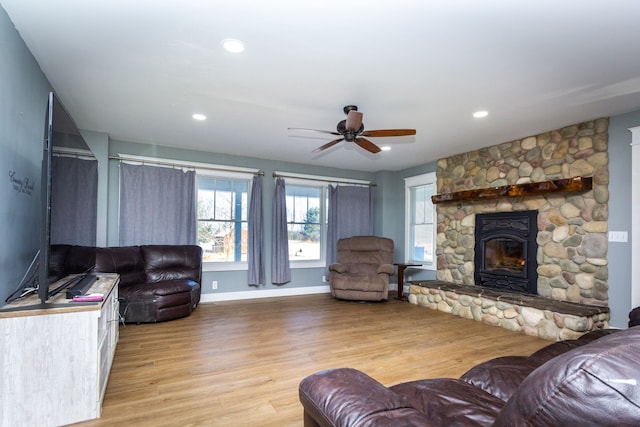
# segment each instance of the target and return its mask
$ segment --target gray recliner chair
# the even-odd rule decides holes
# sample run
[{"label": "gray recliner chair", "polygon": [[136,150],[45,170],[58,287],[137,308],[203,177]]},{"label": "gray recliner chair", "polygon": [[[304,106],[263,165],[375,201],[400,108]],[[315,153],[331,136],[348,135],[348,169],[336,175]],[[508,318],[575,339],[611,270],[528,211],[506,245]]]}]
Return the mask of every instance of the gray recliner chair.
[{"label": "gray recliner chair", "polygon": [[394,274],[393,257],[394,244],[392,239],[374,236],[356,236],[338,240],[336,258],[337,262],[329,266],[329,274],[331,294],[336,298],[350,300],[379,301],[388,299],[389,275]]}]

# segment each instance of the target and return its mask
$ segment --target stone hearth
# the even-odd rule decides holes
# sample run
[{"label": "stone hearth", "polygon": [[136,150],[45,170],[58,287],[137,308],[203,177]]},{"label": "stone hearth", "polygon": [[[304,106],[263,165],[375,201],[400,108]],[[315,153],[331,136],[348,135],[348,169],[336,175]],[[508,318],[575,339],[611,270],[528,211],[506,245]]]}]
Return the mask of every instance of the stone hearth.
[{"label": "stone hearth", "polygon": [[557,341],[576,338],[591,330],[608,328],[609,311],[607,307],[593,306],[549,299],[541,297],[457,284],[436,280],[431,281],[411,281],[408,299],[411,303],[478,321],[550,340]]}]

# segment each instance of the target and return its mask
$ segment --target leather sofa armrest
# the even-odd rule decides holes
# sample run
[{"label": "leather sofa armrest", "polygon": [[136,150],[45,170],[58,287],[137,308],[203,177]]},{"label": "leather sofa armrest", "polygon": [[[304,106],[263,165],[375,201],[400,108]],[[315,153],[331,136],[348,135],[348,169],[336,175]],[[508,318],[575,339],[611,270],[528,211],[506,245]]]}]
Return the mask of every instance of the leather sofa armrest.
[{"label": "leather sofa armrest", "polygon": [[[349,368],[341,368],[319,372],[307,377],[299,384],[299,396],[305,411],[306,425],[331,426],[366,425],[404,426],[413,425],[428,425],[428,418],[422,413],[409,405],[407,401],[402,397],[362,372]],[[308,418],[312,418],[316,424],[310,423]]]},{"label": "leather sofa armrest", "polygon": [[339,263],[334,263],[329,266],[329,270],[332,271],[339,273],[343,273],[347,271],[347,266],[343,264]]},{"label": "leather sofa armrest", "polygon": [[383,273],[390,275],[393,275],[395,271],[395,267],[393,265],[389,264],[383,264],[378,267],[377,272],[378,274]]}]

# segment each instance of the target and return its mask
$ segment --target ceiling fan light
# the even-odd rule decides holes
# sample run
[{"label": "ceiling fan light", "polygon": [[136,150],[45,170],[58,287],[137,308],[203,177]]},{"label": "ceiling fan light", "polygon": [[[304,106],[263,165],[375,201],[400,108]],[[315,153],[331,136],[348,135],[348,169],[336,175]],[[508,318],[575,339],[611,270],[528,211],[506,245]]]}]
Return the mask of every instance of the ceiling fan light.
[{"label": "ceiling fan light", "polygon": [[382,146],[380,147],[382,151],[390,151],[391,149],[391,147],[389,146]]},{"label": "ceiling fan light", "polygon": [[477,111],[473,113],[473,117],[476,118],[483,118],[489,115],[488,111],[484,110],[480,110],[482,111]]},{"label": "ceiling fan light", "polygon": [[245,49],[245,45],[242,41],[235,39],[225,39],[222,43],[223,48],[229,52],[234,53],[240,53],[244,51]]},{"label": "ceiling fan light", "polygon": [[196,113],[192,115],[193,120],[202,121],[206,120],[206,115],[198,113]]}]

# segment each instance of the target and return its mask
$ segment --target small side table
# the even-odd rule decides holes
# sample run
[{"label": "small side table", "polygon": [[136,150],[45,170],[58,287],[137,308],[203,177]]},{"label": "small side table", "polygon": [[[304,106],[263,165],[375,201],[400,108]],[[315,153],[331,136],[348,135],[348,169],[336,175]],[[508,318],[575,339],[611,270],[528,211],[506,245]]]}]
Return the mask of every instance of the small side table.
[{"label": "small side table", "polygon": [[423,265],[421,264],[416,264],[398,263],[394,263],[395,266],[397,266],[398,288],[398,294],[397,299],[401,300],[405,300],[403,287],[404,283],[404,270],[409,267],[418,267]]}]

